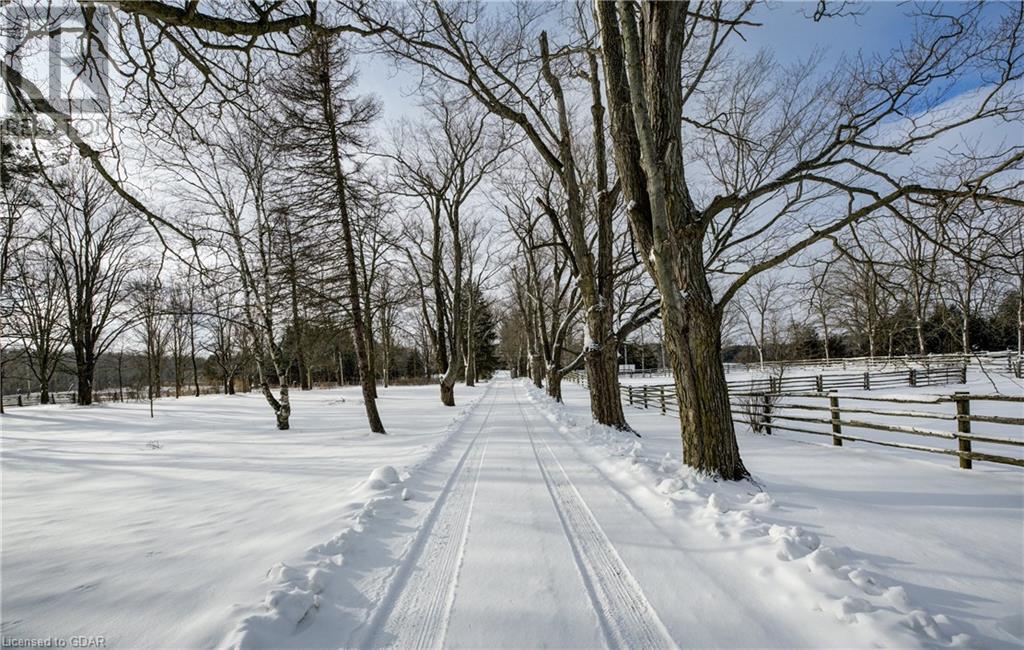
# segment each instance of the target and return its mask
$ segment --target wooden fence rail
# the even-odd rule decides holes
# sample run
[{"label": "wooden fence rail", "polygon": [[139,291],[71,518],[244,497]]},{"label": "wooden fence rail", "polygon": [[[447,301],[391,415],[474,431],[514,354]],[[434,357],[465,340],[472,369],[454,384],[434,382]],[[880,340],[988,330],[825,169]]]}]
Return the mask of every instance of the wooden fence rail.
[{"label": "wooden fence rail", "polygon": [[[896,386],[922,386],[965,382],[964,367],[960,366],[852,375],[821,375],[783,378],[781,385],[776,378],[728,383],[734,421],[751,427],[753,431],[771,435],[775,430],[829,437],[835,446],[842,446],[843,440],[959,457],[960,468],[971,469],[974,460],[1024,467],[1024,458],[977,451],[971,443],[1024,448],[1024,438],[1007,437],[985,428],[977,430],[972,424],[1024,427],[1024,417],[972,413],[972,404],[1007,402],[1024,404],[1024,396],[959,392],[948,395],[930,396],[840,395],[838,389],[868,390]],[[623,401],[636,408],[657,409],[662,415],[679,412],[674,384],[620,385]],[[926,437],[956,441],[956,449],[929,446],[894,440],[885,440],[850,434],[852,429],[882,432],[904,436]],[[948,412],[923,410],[913,405],[950,405]],[[948,429],[923,426],[913,420],[942,421]],[[585,385],[584,373],[575,373],[570,379]],[[884,416],[887,421],[874,421],[863,416]],[[911,406],[907,410],[879,405]]]},{"label": "wooden fence rail", "polygon": [[[730,392],[769,393],[808,391],[821,392],[837,389],[869,390],[899,386],[919,387],[955,383],[966,383],[967,373],[966,365],[954,365],[884,371],[783,376],[730,381],[726,383]],[[639,385],[620,384],[620,390],[624,399],[631,405],[641,404],[648,408],[656,391],[661,387],[671,391],[674,401],[674,383]],[[585,373],[575,372],[566,376],[571,380],[585,384],[586,378]]]},{"label": "wooden fence rail", "polygon": [[[840,396],[836,390],[828,393],[768,394],[751,394],[730,396],[734,422],[749,425],[754,432],[772,433],[772,429],[812,435],[830,437],[834,446],[842,446],[843,441],[853,441],[936,454],[956,456],[962,469],[971,469],[974,460],[1024,467],[1024,458],[977,451],[971,446],[974,442],[1007,447],[1024,447],[1024,436],[1017,438],[1000,435],[988,429],[976,430],[972,423],[993,424],[1014,427],[1024,427],[1024,417],[1000,415],[972,415],[972,406],[989,402],[1012,402],[1024,404],[1024,396],[971,394],[966,392],[916,399],[908,397],[888,398],[881,396]],[[856,429],[956,441],[957,449],[928,446],[895,440],[885,440],[850,434],[848,429]],[[878,408],[874,404],[904,404],[953,405],[947,412]],[[946,422],[940,429],[932,425],[920,426],[919,420]],[[864,416],[885,416],[886,421],[874,421]]]},{"label": "wooden fence rail", "polygon": [[[129,401],[143,401],[148,400],[148,392],[144,389],[140,390],[126,388],[121,391],[113,390],[106,390],[94,393],[93,398],[94,403]],[[4,408],[40,405],[40,393],[26,394],[6,395],[2,397]],[[74,391],[58,391],[49,393],[50,404],[75,404],[78,394]],[[222,394],[222,387],[215,385],[200,385],[200,395]],[[163,388],[159,398],[170,398],[174,396],[173,389]],[[181,397],[189,397],[194,395],[194,387],[190,386],[182,391]]]},{"label": "wooden fence rail", "polygon": [[[862,357],[851,357],[819,359],[775,360],[765,362],[765,367],[805,367],[810,366],[836,368],[893,368],[926,367],[934,365],[967,365],[979,367],[988,371],[1009,373],[1021,378],[1023,369],[1021,356],[1015,351],[1007,350],[998,352],[979,352],[967,355],[961,353],[943,354]],[[734,369],[757,370],[761,368],[760,363],[748,363],[742,364],[730,363],[729,366]]]},{"label": "wooden fence rail", "polygon": [[[149,399],[146,389],[125,388],[120,392],[116,389],[106,389],[94,392],[93,403],[114,402],[145,401]],[[40,405],[40,393],[6,395],[2,397],[3,408]],[[75,391],[56,391],[49,394],[51,404],[76,404],[77,395]],[[390,386],[425,385],[432,382],[425,378],[416,377],[391,380]],[[200,386],[200,395],[223,394],[223,386],[208,384]],[[330,389],[343,388],[350,385],[340,385],[336,382],[314,382],[313,389]],[[183,386],[181,397],[194,397],[194,386]],[[159,398],[174,398],[173,388],[163,387]],[[250,392],[240,387],[237,392],[240,394]],[[270,388],[276,390],[280,387],[273,383]],[[252,390],[258,389],[250,384]]]}]

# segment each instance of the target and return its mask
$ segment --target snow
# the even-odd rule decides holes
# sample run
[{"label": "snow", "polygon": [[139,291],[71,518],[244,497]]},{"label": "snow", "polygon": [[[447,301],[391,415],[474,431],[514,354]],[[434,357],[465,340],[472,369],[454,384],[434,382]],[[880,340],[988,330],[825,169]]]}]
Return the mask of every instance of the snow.
[{"label": "snow", "polygon": [[[818,596],[810,589],[799,599],[809,607],[864,621],[868,613],[848,610],[857,598],[877,608],[870,616],[886,618],[888,609],[903,612],[895,621],[927,645],[966,645],[978,647],[1020,647],[1024,640],[1024,474],[1020,469],[976,461],[973,471],[959,470],[954,458],[848,442],[841,449],[811,436],[781,432],[769,437],[741,431],[739,444],[746,465],[764,491],[728,484],[710,483],[679,468],[679,435],[677,418],[661,416],[657,410],[626,409],[627,419],[644,437],[638,442],[589,423],[585,391],[573,384],[562,388],[568,406],[548,406],[554,419],[582,424],[567,427],[606,455],[598,465],[615,476],[635,482],[645,499],[656,493],[669,496],[678,515],[703,523],[713,535],[761,540],[765,531],[777,550],[776,567],[762,556],[752,562],[764,564],[757,575],[779,579],[781,567],[799,566],[798,575],[818,582]],[[972,376],[967,385],[898,390],[906,396],[961,391],[1021,394],[1017,379]],[[1020,404],[1002,403],[991,413],[1021,416]],[[883,645],[909,645],[909,641],[887,641]],[[857,594],[849,585],[876,595]]]},{"label": "snow", "polygon": [[109,647],[212,647],[221,642],[237,622],[240,613],[264,601],[285,620],[295,620],[311,603],[311,595],[289,589],[268,599],[268,586],[301,560],[305,548],[328,539],[350,525],[374,499],[392,492],[396,471],[407,471],[428,457],[451,434],[450,423],[481,390],[457,387],[458,408],[441,407],[436,386],[382,388],[380,406],[389,436],[368,434],[358,388],[293,393],[292,430],[281,432],[275,429],[273,415],[260,394],[158,400],[152,421],[145,404],[11,408],[2,418],[2,619],[5,638],[69,637],[75,635],[105,635]]},{"label": "snow", "polygon": [[740,434],[741,450],[756,482],[718,483],[689,470],[680,463],[678,421],[654,411],[626,410],[643,439],[591,424],[585,390],[566,383],[564,406],[522,382],[498,379],[478,389],[457,388],[461,409],[440,407],[436,387],[382,390],[381,408],[390,436],[366,434],[357,390],[294,393],[293,430],[279,433],[259,395],[160,400],[155,421],[147,419],[145,405],[114,405],[91,409],[35,407],[15,411],[3,418],[3,635],[17,638],[103,634],[112,647],[668,647],[1021,647],[1024,636],[1024,472],[978,462],[972,472],[956,469],[954,459],[857,444],[837,448],[798,436]]}]

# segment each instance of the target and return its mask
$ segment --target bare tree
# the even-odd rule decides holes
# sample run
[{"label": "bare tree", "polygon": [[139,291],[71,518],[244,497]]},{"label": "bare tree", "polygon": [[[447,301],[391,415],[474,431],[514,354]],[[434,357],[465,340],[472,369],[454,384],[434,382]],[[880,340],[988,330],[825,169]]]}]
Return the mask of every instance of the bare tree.
[{"label": "bare tree", "polygon": [[830,341],[832,333],[832,321],[835,316],[838,302],[833,291],[832,280],[835,274],[831,271],[834,261],[828,260],[819,267],[810,269],[810,308],[811,312],[821,326],[824,356],[827,362],[831,357]]},{"label": "bare tree", "polygon": [[993,287],[993,259],[999,252],[1002,220],[1000,212],[973,201],[957,201],[949,209],[936,213],[937,229],[950,254],[943,255],[938,272],[941,277],[938,290],[945,300],[955,305],[959,318],[959,335],[962,355],[970,355],[973,350],[971,340],[971,321],[980,311]]},{"label": "bare tree", "polygon": [[924,230],[927,220],[916,216],[918,209],[909,202],[905,200],[904,213],[911,217],[910,222],[898,219],[887,219],[878,228],[876,239],[890,248],[897,258],[896,269],[901,281],[896,284],[911,309],[918,355],[926,354],[925,322],[932,307],[938,279],[938,265],[940,249],[934,242],[934,237],[928,235]]},{"label": "bare tree", "polygon": [[51,178],[41,232],[64,302],[69,340],[74,352],[77,380],[77,403],[88,406],[93,400],[93,382],[98,359],[130,324],[130,319],[124,318],[126,281],[137,265],[137,252],[141,242],[137,217],[91,169],[78,165]]},{"label": "bare tree", "polygon": [[14,262],[15,275],[9,295],[13,297],[14,307],[14,328],[18,333],[30,371],[38,383],[41,404],[49,404],[51,380],[61,360],[68,338],[65,309],[57,276],[52,269],[52,263],[43,252],[33,248],[22,250]]},{"label": "bare tree", "polygon": [[[417,200],[426,211],[430,223],[424,239],[430,246],[421,246],[424,240],[413,234],[415,252],[407,251],[411,264],[417,268],[417,257],[428,264],[427,285],[432,293],[430,305],[424,302],[422,312],[425,321],[430,322],[428,312],[432,307],[433,319],[431,337],[441,373],[440,389],[442,404],[455,406],[454,386],[459,375],[465,372],[464,343],[467,322],[463,313],[468,255],[463,234],[466,206],[486,175],[494,170],[503,153],[505,135],[488,124],[487,113],[463,102],[454,100],[442,94],[426,105],[431,121],[419,129],[408,124],[402,126],[393,138],[396,149],[387,155],[394,167],[394,194]],[[407,234],[425,232],[423,226],[409,224]]]},{"label": "bare tree", "polygon": [[162,263],[159,268],[148,270],[148,277],[131,283],[130,287],[142,339],[146,369],[147,397],[149,402],[150,418],[154,417],[154,400],[162,396],[162,364],[171,334],[171,327],[166,292],[160,277]]},{"label": "bare tree", "polygon": [[[780,319],[785,307],[782,297],[787,286],[779,275],[765,275],[756,279],[748,285],[738,298],[737,309],[742,318],[749,336],[757,351],[761,370],[765,369],[765,349],[773,342],[768,336],[778,337],[778,332],[781,326]],[[772,353],[778,354],[777,346]]]},{"label": "bare tree", "polygon": [[[549,7],[538,5],[520,5],[497,18],[485,15],[485,7],[477,3],[448,4],[416,2],[403,5],[397,16],[377,12],[375,7],[349,7],[365,24],[367,30],[379,34],[381,46],[394,57],[414,64],[427,73],[426,79],[469,98],[516,129],[558,181],[562,205],[554,205],[537,196],[537,202],[559,231],[559,242],[574,259],[573,270],[581,294],[587,338],[585,361],[588,373],[592,415],[600,423],[628,430],[618,390],[616,333],[613,329],[612,217],[618,194],[604,167],[604,114],[595,63],[567,61],[568,55],[582,51],[575,42],[553,52],[547,34],[538,27]],[[583,133],[592,133],[594,142],[597,208],[592,217],[597,226],[597,242],[592,242],[588,234],[587,198],[578,157]],[[586,90],[594,90],[590,124],[583,130],[574,116],[565,84],[582,76],[588,81]]]},{"label": "bare tree", "polygon": [[1017,373],[1019,377],[1024,370],[1024,217],[1019,210],[1011,208],[1004,211],[1005,227],[1003,236],[999,238],[999,255],[995,264],[1005,272],[1012,282],[1017,301]]},{"label": "bare tree", "polygon": [[516,299],[525,302],[520,309],[528,323],[531,352],[542,369],[548,395],[558,401],[562,401],[561,381],[564,375],[583,365],[583,353],[577,354],[569,365],[563,362],[563,353],[577,323],[582,303],[571,272],[571,259],[567,257],[550,232],[543,232],[541,221],[544,217],[531,211],[527,202],[520,201],[515,212],[511,206],[516,205],[515,196],[511,191],[506,197],[511,200],[503,208],[512,231],[519,240],[519,251],[526,264],[522,270],[513,269],[512,275],[516,289]]},{"label": "bare tree", "polygon": [[[726,304],[758,274],[776,266],[861,219],[882,210],[896,211],[905,198],[919,205],[967,195],[978,201],[1006,201],[1006,190],[1021,181],[1013,175],[1024,155],[1013,147],[994,152],[976,176],[946,186],[927,186],[891,173],[893,158],[910,154],[967,124],[989,118],[1019,119],[1022,105],[1012,86],[1018,78],[1020,7],[1006,8],[1004,21],[979,22],[979,6],[964,6],[956,13],[919,9],[918,32],[889,58],[838,66],[832,75],[815,75],[813,61],[782,71],[768,61],[730,61],[728,43],[756,23],[749,18],[754,2],[694,6],[689,3],[596,2],[616,162],[635,240],[662,299],[662,321],[678,394],[685,463],[728,480],[747,477],[736,442],[720,355],[721,319]],[[994,83],[960,110],[938,114],[927,111],[938,103],[927,92],[977,67],[987,65]],[[684,143],[709,143],[702,153],[689,158]],[[907,115],[911,104],[919,118],[907,118],[894,130],[888,119]],[[704,192],[694,182],[703,166]],[[722,283],[716,295],[711,282]]]}]

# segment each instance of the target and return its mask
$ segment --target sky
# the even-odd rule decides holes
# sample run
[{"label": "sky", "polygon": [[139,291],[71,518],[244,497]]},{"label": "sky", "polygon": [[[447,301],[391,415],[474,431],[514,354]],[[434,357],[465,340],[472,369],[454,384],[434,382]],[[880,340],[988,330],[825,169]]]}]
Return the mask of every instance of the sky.
[{"label": "sky", "polygon": [[[824,19],[816,23],[810,17],[816,7],[816,2],[774,2],[758,5],[751,14],[751,20],[763,24],[759,27],[748,27],[741,33],[746,40],[733,38],[733,48],[738,55],[751,56],[763,49],[771,52],[780,65],[794,63],[821,49],[830,60],[859,53],[885,53],[911,33],[914,21],[906,15],[911,8],[902,2],[867,2],[857,8],[861,15]],[[384,121],[415,117],[419,114],[417,88],[418,75],[413,71],[396,68],[393,63],[380,57],[363,56],[359,59],[360,73],[359,92],[376,94],[382,100]],[[495,1],[494,5],[499,11],[501,3]]]}]

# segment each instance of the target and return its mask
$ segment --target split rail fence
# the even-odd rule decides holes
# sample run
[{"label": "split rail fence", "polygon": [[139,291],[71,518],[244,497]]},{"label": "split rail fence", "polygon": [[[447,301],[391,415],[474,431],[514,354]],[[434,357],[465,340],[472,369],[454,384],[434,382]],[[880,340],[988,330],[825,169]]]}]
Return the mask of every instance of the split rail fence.
[{"label": "split rail fence", "polygon": [[[778,430],[831,438],[833,446],[842,446],[843,440],[958,457],[960,468],[971,469],[974,460],[1024,467],[1024,458],[995,452],[1010,448],[1024,448],[1024,435],[1007,435],[1005,429],[1020,433],[1024,427],[1024,396],[958,392],[948,395],[873,396],[840,394],[839,389],[863,391],[902,386],[914,387],[966,382],[965,367],[911,368],[907,370],[772,378],[727,382],[734,421],[751,427],[753,431],[768,434]],[[680,412],[674,384],[647,384],[643,385],[619,385],[623,401],[636,408],[656,409],[663,415]],[[956,443],[948,448],[906,442],[904,436],[947,440]],[[1013,416],[982,413],[1001,403],[1022,404]],[[574,373],[570,379],[585,386],[587,380],[583,373]],[[916,410],[902,410],[892,405],[917,406]],[[949,422],[948,430],[936,427],[935,422]],[[936,405],[939,410],[923,410],[920,405]],[[973,442],[982,445],[981,451],[974,447]],[[881,415],[885,421],[874,420]]]},{"label": "split rail fence", "polygon": [[[854,368],[899,368],[939,366],[946,365],[966,365],[992,372],[1007,373],[1021,378],[1023,369],[1021,357],[1016,351],[1007,350],[996,352],[978,352],[968,355],[961,353],[918,355],[832,358],[828,359],[806,359],[765,361],[765,367],[822,367],[847,369]],[[761,368],[760,363],[729,363],[730,369],[757,370]]]},{"label": "split rail fence", "polygon": [[[144,389],[140,390],[126,388],[121,391],[113,390],[107,390],[94,392],[93,403],[112,402],[144,401],[148,399],[148,392]],[[40,393],[25,394],[6,395],[2,397],[4,408],[40,405]],[[77,395],[76,391],[61,391],[49,393],[50,404],[76,404]],[[200,395],[219,394],[223,392],[222,387],[213,385],[200,385]],[[189,397],[194,395],[194,386],[183,387],[181,397]],[[174,396],[173,389],[164,388],[160,393],[160,398],[169,398]]]}]

